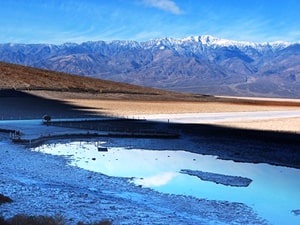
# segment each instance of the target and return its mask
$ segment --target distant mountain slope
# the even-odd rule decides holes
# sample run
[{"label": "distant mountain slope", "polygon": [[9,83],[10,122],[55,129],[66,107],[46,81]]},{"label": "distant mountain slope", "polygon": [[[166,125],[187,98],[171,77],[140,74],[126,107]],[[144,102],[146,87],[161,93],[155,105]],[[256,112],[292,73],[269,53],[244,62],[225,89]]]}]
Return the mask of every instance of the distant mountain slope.
[{"label": "distant mountain slope", "polygon": [[103,42],[105,41],[89,42],[79,44],[69,43],[61,45],[33,44],[0,44],[0,61],[3,61],[75,74],[159,88],[181,91],[208,94],[275,97],[287,97],[300,98],[300,43],[288,43],[284,42],[262,43],[240,42],[221,39],[210,36],[195,36],[182,39],[163,38],[145,42],[121,41]]}]

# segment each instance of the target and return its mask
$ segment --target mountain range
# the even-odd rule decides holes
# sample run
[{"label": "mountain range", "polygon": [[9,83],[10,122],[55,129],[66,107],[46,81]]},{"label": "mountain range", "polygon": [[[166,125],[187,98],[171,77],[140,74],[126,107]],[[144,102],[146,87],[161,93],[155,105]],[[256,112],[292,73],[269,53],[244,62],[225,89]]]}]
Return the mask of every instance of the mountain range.
[{"label": "mountain range", "polygon": [[278,97],[300,98],[300,43],[276,42],[264,43],[242,42],[222,39],[207,35],[193,36],[181,39],[167,38],[156,39],[144,42],[128,41],[92,41],[79,44],[75,43],[67,43],[59,45],[47,44],[18,44],[12,43],[0,44],[0,61],[86,76],[121,82],[171,90],[196,93],[218,95]]}]

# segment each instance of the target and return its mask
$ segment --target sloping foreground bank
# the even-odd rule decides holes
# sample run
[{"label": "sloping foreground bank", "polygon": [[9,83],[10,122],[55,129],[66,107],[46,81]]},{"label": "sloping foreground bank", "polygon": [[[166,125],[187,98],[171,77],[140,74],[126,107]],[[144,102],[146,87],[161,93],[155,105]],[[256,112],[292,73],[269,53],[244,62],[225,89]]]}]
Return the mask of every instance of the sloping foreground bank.
[{"label": "sloping foreground bank", "polygon": [[264,224],[263,220],[258,218],[251,208],[239,203],[233,203],[221,201],[211,201],[181,196],[160,194],[149,189],[142,188],[129,183],[127,179],[111,177],[69,166],[68,167],[64,158],[29,151],[20,146],[1,140],[0,163],[1,167],[0,174],[0,192],[12,199],[13,203],[1,205],[1,215],[7,218],[20,213],[32,215],[54,215],[59,214],[68,219],[70,224],[75,221],[92,222],[110,218],[115,224],[206,224],[210,221],[215,221],[215,224]]}]

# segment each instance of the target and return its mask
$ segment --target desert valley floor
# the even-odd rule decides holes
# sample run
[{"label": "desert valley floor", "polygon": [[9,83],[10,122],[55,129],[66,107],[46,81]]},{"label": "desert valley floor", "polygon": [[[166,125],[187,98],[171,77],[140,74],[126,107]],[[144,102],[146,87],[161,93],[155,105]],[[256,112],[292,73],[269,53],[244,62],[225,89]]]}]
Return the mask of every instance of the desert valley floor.
[{"label": "desert valley floor", "polygon": [[[2,204],[0,214],[7,218],[19,213],[39,215],[61,215],[67,219],[69,224],[75,224],[79,221],[90,222],[108,219],[115,224],[281,224],[285,221],[289,224],[299,224],[300,218],[299,191],[293,188],[299,185],[298,181],[286,181],[286,187],[278,181],[282,189],[277,190],[282,194],[274,206],[265,207],[269,204],[267,196],[260,195],[261,204],[255,202],[251,205],[224,197],[218,199],[182,194],[170,193],[132,182],[138,177],[112,175],[107,172],[84,168],[80,166],[82,158],[85,166],[100,162],[100,157],[108,157],[108,153],[131,152],[137,154],[146,150],[143,154],[154,154],[152,163],[158,167],[167,164],[167,159],[175,159],[177,153],[188,159],[187,154],[193,154],[190,164],[201,164],[202,157],[210,156],[223,163],[238,163],[234,165],[254,166],[255,170],[259,167],[271,169],[276,175],[300,177],[300,154],[299,150],[300,120],[300,101],[283,99],[274,101],[269,99],[243,101],[238,103],[234,100],[197,102],[193,101],[155,100],[127,99],[119,100],[110,95],[103,99],[90,94],[67,93],[41,92],[27,93],[10,98],[1,97],[0,126],[1,181],[0,186],[0,193],[13,199],[13,203]],[[120,128],[123,134],[138,132],[145,134],[156,131],[180,135],[178,139],[165,139],[133,136],[124,138],[107,136],[107,134],[120,135]],[[38,146],[12,143],[10,137],[11,131],[21,131],[21,139],[34,140],[43,136],[44,140]],[[254,175],[248,188],[240,187],[230,187],[208,181],[209,186],[218,190],[228,189],[230,191],[250,190],[260,183]],[[108,149],[107,153],[100,153],[96,150],[89,150],[90,155],[83,159],[79,154],[84,148],[89,149],[94,142]],[[251,176],[238,169],[225,175],[220,171],[216,172],[223,180],[230,175],[237,177]],[[120,161],[128,167],[138,162],[123,155],[114,158],[114,162]],[[48,114],[59,124],[42,124],[43,114]],[[70,151],[66,154],[52,154],[61,145]],[[97,135],[91,139],[85,135],[93,133]],[[163,181],[170,178],[164,176],[156,179]],[[221,120],[214,115],[224,113]],[[211,116],[206,120],[198,115]],[[96,123],[98,128],[88,129]],[[83,147],[73,147],[75,142]],[[86,118],[78,124],[78,118]],[[46,146],[51,153],[42,150]],[[265,209],[262,213],[257,205]],[[285,194],[284,190],[289,190],[289,195]],[[74,140],[70,134],[77,135]],[[162,157],[166,157],[164,161],[160,161]],[[177,178],[179,171],[175,171]],[[275,178],[271,176],[269,182]],[[198,182],[199,178],[193,176]],[[180,160],[175,162],[180,165]],[[194,123],[196,117],[198,122]]]}]

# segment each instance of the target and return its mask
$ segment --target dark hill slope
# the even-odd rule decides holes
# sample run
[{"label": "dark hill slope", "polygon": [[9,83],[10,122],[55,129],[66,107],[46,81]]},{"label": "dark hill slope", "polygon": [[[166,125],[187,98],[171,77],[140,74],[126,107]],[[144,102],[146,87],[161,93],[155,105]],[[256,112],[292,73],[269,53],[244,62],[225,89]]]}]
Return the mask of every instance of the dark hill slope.
[{"label": "dark hill slope", "polygon": [[68,93],[78,93],[83,95],[84,93],[97,94],[98,98],[108,98],[155,100],[185,100],[200,101],[213,99],[214,97],[210,96],[196,95],[192,94],[180,93],[145,87],[123,83],[87,77],[40,69],[2,62],[0,62],[0,90],[10,89],[22,91],[43,91],[60,92],[62,95]]},{"label": "dark hill slope", "polygon": [[136,93],[155,94],[164,93],[166,92],[148,88],[144,88],[140,86],[130,85],[122,83],[103,80],[99,79],[91,78],[46,70],[12,64],[0,62],[0,89],[12,89],[31,90],[50,90],[84,92],[113,92]]}]

